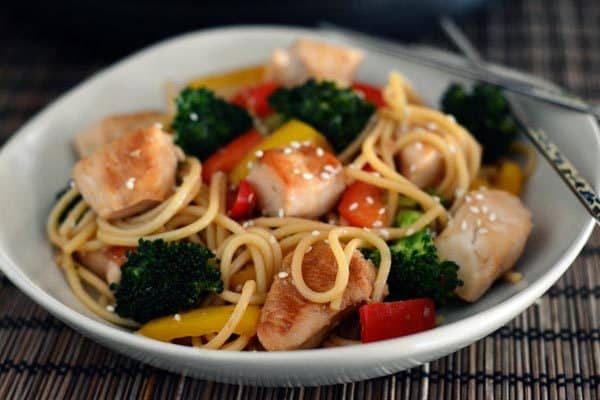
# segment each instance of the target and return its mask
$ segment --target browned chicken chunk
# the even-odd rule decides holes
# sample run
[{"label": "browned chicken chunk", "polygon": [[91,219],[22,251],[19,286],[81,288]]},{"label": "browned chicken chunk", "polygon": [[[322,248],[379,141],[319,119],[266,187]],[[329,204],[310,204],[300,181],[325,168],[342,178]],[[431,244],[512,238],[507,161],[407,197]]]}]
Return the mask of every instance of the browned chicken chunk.
[{"label": "browned chicken chunk", "polygon": [[112,246],[92,251],[77,251],[76,256],[78,260],[92,271],[98,276],[103,279],[109,284],[115,283],[119,283],[121,279],[121,266],[126,262],[126,253],[129,249],[129,248],[117,246]]},{"label": "browned chicken chunk", "polygon": [[178,159],[178,150],[172,141],[171,137],[156,126],[152,126],[142,130],[130,133],[108,144],[94,154],[79,161],[75,166],[72,176],[83,197],[100,217],[107,219],[122,218],[142,212],[164,200],[171,191],[175,182],[175,175]]},{"label": "browned chicken chunk", "polygon": [[155,111],[141,111],[132,113],[124,114],[112,115],[94,123],[82,132],[76,135],[74,141],[74,146],[80,158],[86,157],[94,153],[110,142],[123,136],[124,134],[139,130],[163,121],[164,117],[162,113]]},{"label": "browned chicken chunk", "polygon": [[263,156],[259,158],[247,178],[257,192],[258,201],[263,213],[272,216],[290,216],[312,218],[325,214],[336,204],[345,187],[341,164],[334,155],[322,149],[311,146],[297,146],[266,151]]},{"label": "browned chicken chunk", "polygon": [[[292,254],[288,254],[284,259],[282,269],[284,273],[276,276],[263,306],[257,332],[261,344],[269,351],[277,351],[316,347],[338,323],[361,305],[370,301],[376,276],[376,269],[370,261],[365,260],[359,251],[355,251],[350,263],[349,283],[344,293],[340,310],[333,310],[329,304],[318,304],[305,299],[298,291],[292,281],[290,270]],[[317,242],[304,257],[302,268],[305,282],[314,291],[326,291],[333,286],[337,269],[336,260],[329,246],[323,242]]]},{"label": "browned chicken chunk", "polygon": [[441,258],[456,262],[460,267],[459,276],[465,284],[455,291],[464,300],[473,302],[480,298],[498,277],[512,268],[524,249],[525,244],[532,228],[531,213],[522,203],[519,198],[507,192],[498,190],[480,190],[471,192],[465,196],[465,201],[458,209],[451,224],[440,234],[435,243]]},{"label": "browned chicken chunk", "polygon": [[418,142],[405,147],[397,155],[396,160],[399,166],[400,173],[417,186],[422,189],[435,187],[441,182],[444,172],[444,161],[441,153],[434,147],[426,143]]},{"label": "browned chicken chunk", "polygon": [[299,39],[288,50],[278,49],[273,52],[267,71],[267,79],[278,81],[287,86],[297,86],[312,77],[318,80],[332,80],[343,86],[348,86],[353,82],[355,73],[363,57],[363,53],[358,50],[305,39]]}]

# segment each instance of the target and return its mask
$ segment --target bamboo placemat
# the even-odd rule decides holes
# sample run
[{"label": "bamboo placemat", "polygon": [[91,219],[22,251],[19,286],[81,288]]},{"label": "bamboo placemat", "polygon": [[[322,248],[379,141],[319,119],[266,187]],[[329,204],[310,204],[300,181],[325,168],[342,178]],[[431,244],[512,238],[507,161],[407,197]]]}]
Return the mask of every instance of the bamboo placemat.
[{"label": "bamboo placemat", "polygon": [[[260,388],[218,384],[189,378],[161,371],[121,356],[83,337],[65,326],[32,302],[0,275],[0,399],[63,399],[120,399],[129,398],[162,399],[212,398],[225,399],[375,399],[386,398],[409,399],[501,399],[600,399],[600,232],[596,231],[582,253],[568,272],[543,298],[500,330],[460,351],[424,366],[383,378],[343,385],[309,388]],[[554,81],[589,99],[600,100],[600,3],[596,0],[563,1],[530,0],[499,3],[487,12],[464,23],[467,33],[490,60],[522,69]],[[75,48],[64,41],[59,43],[27,33],[5,16],[0,15],[0,145],[27,119],[62,92],[110,62],[116,57]],[[439,34],[432,34],[426,41],[439,44],[443,41]]]}]

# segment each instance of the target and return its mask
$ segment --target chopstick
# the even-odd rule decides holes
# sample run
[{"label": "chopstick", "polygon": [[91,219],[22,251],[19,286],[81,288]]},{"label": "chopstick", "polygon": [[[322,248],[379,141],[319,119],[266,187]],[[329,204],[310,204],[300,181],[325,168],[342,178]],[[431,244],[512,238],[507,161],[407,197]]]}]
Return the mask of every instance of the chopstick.
[{"label": "chopstick", "polygon": [[[556,104],[545,97],[541,97],[532,92],[533,85],[506,78],[488,69],[477,51],[461,33],[459,28],[455,25],[451,37],[458,37],[457,32],[464,37],[459,40],[461,44],[468,43],[469,49],[465,52],[471,64],[470,68],[457,66],[420,54],[413,50],[396,44],[390,41],[328,23],[321,23],[320,27],[330,32],[352,39],[363,47],[373,51],[401,58],[405,60],[449,73],[453,75],[498,86],[505,90],[507,98],[513,113],[522,130],[551,165],[597,223],[600,223],[600,200],[592,187],[579,173],[573,164],[562,154],[557,145],[552,142],[542,130],[531,128],[527,122],[527,115],[523,110],[519,100],[513,93],[535,98]],[[589,105],[576,98],[566,96],[544,89],[541,93],[550,93],[564,103],[567,108],[597,116]],[[542,90],[535,86],[536,90]]]},{"label": "chopstick", "polygon": [[[349,37],[374,51],[402,58],[426,66],[447,72],[460,77],[500,86],[505,90],[530,97],[564,108],[592,115],[600,121],[600,110],[579,98],[566,93],[520,80],[507,77],[487,67],[479,56],[479,69],[459,66],[421,54],[411,49],[399,45],[389,40],[375,37],[364,33],[352,30],[327,22],[321,22],[319,27],[328,31]],[[472,57],[472,53],[468,54],[464,54]]]},{"label": "chopstick", "polygon": [[[600,224],[600,200],[591,185],[581,176],[576,168],[562,153],[556,144],[550,140],[544,131],[532,129],[526,122],[528,118],[523,110],[519,101],[508,94],[507,99],[514,115],[522,130],[547,160],[596,221]],[[485,62],[477,50],[452,19],[444,16],[440,18],[440,26],[453,43],[458,47],[469,61],[474,69],[485,70]]]}]

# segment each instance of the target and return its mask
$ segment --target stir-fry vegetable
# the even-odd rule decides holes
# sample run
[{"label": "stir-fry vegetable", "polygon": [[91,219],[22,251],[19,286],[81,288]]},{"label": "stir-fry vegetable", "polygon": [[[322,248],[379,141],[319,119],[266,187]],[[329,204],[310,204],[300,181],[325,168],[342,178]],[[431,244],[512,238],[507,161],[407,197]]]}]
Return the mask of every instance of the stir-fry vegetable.
[{"label": "stir-fry vegetable", "polygon": [[518,163],[505,159],[500,162],[499,170],[497,174],[494,178],[492,183],[495,188],[507,191],[515,195],[520,195],[524,179],[523,173]]},{"label": "stir-fry vegetable", "polygon": [[186,153],[203,159],[212,154],[242,133],[248,131],[252,126],[251,118],[246,110],[238,106],[229,103],[215,96],[213,92],[205,88],[197,89],[185,88],[176,99],[177,112],[171,126],[175,134],[175,141]]},{"label": "stir-fry vegetable", "polygon": [[[144,336],[163,341],[170,341],[174,339],[185,337],[196,337],[212,333],[219,332],[225,325],[229,319],[235,308],[235,305],[227,305],[225,306],[219,306],[205,307],[181,313],[176,316],[171,315],[149,321],[138,330],[138,333]],[[234,329],[234,333],[241,335],[246,335],[250,336],[255,334],[258,321],[260,314],[260,308],[250,304],[244,313],[239,323]]]},{"label": "stir-fry vegetable", "polygon": [[378,226],[383,227],[387,217],[387,212],[383,200],[383,191],[379,188],[370,184],[360,181],[356,181],[347,187],[338,206],[338,210],[341,216],[352,226],[372,228]]},{"label": "stir-fry vegetable", "polygon": [[384,303],[375,303],[362,306],[359,310],[361,329],[361,340],[364,343],[400,337],[424,331],[435,327],[435,305],[433,300],[425,298],[415,299]]},{"label": "stir-fry vegetable", "polygon": [[231,204],[228,207],[228,216],[234,219],[241,219],[249,217],[252,213],[255,207],[256,201],[256,194],[251,184],[245,180],[241,180],[234,194]]},{"label": "stir-fry vegetable", "polygon": [[368,101],[363,99],[352,89],[337,87],[334,82],[326,81],[318,82],[312,79],[302,85],[291,89],[283,88],[277,89],[268,99],[270,106],[277,112],[288,118],[296,118],[309,124],[326,136],[336,152],[340,152],[355,139],[362,130],[375,110],[375,106]]},{"label": "stir-fry vegetable", "polygon": [[252,149],[261,142],[263,138],[258,131],[252,129],[247,133],[240,136],[218,150],[202,163],[202,175],[204,182],[209,183],[213,174],[219,171],[226,173],[230,173],[233,169],[248,153]]},{"label": "stir-fry vegetable", "polygon": [[474,86],[472,92],[468,93],[461,84],[453,84],[447,89],[442,99],[441,104],[444,112],[453,115],[459,123],[468,129],[483,147],[483,158],[486,163],[495,161],[507,152],[518,131],[518,126],[512,114],[508,103],[499,87],[493,85],[479,83]]},{"label": "stir-fry vegetable", "polygon": [[236,93],[243,88],[260,84],[264,78],[266,69],[266,65],[257,65],[217,74],[199,77],[189,82],[188,87],[195,89],[206,88],[211,90],[223,97],[228,98]]},{"label": "stir-fry vegetable", "polygon": [[232,103],[238,105],[247,109],[250,113],[259,117],[265,117],[271,113],[271,109],[268,103],[268,98],[281,84],[274,82],[268,82],[245,89],[240,92],[232,99]]},{"label": "stir-fry vegetable", "polygon": [[377,87],[361,82],[354,82],[352,85],[352,89],[360,95],[364,97],[364,99],[372,103],[379,108],[385,106],[385,101],[382,93],[381,88]]}]

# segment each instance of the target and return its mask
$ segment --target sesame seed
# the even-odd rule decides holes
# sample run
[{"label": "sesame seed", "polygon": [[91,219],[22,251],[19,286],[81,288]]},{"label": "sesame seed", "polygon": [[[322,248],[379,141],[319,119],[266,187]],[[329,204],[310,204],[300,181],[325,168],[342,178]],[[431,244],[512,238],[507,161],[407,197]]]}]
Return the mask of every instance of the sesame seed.
[{"label": "sesame seed", "polygon": [[306,249],[305,253],[309,253],[312,249],[312,246],[310,246]]},{"label": "sesame seed", "polygon": [[371,205],[374,204],[374,200],[371,196],[367,196],[366,199],[367,204]]},{"label": "sesame seed", "polygon": [[139,158],[141,153],[141,149],[137,149],[132,151],[129,153],[130,156],[135,158]]},{"label": "sesame seed", "polygon": [[487,213],[489,210],[487,206],[483,205],[481,208],[481,210],[483,214],[487,214]]},{"label": "sesame seed", "polygon": [[488,233],[488,229],[484,228],[480,228],[478,232],[480,235],[484,235]]},{"label": "sesame seed", "polygon": [[385,214],[386,210],[386,208],[384,207],[380,208],[378,211],[378,215],[382,215]]},{"label": "sesame seed", "polygon": [[471,203],[472,199],[471,196],[467,195],[465,196],[465,200],[467,203]]},{"label": "sesame seed", "polygon": [[313,143],[309,140],[306,140],[302,142],[303,146],[309,146]]},{"label": "sesame seed", "polygon": [[423,144],[420,142],[416,142],[414,146],[416,150],[421,151],[423,148]]},{"label": "sesame seed", "polygon": [[331,179],[331,175],[329,173],[325,172],[321,172],[320,175],[321,178],[325,180],[327,180]]},{"label": "sesame seed", "polygon": [[241,292],[243,287],[241,286],[243,285],[239,284],[235,286],[234,289],[237,292]]},{"label": "sesame seed", "polygon": [[379,227],[383,226],[383,222],[380,220],[378,220],[373,223],[373,227]]},{"label": "sesame seed", "polygon": [[286,271],[282,271],[278,273],[278,277],[281,279],[283,279],[287,278],[289,274]]},{"label": "sesame seed", "polygon": [[313,179],[314,175],[311,173],[306,172],[308,173],[303,173],[302,176],[305,180],[309,180]]},{"label": "sesame seed", "polygon": [[482,200],[484,199],[484,195],[480,193],[476,193],[475,196],[476,199],[478,200]]},{"label": "sesame seed", "polygon": [[270,236],[269,241],[272,244],[277,244],[277,241],[275,237],[274,236]]},{"label": "sesame seed", "polygon": [[496,214],[495,213],[491,213],[489,216],[489,220],[492,222],[494,222],[497,218]]},{"label": "sesame seed", "polygon": [[70,188],[74,188],[75,186],[75,181],[71,179],[70,181],[69,179],[69,186]]},{"label": "sesame seed", "polygon": [[323,241],[325,244],[329,244],[329,242],[327,239]]},{"label": "sesame seed", "polygon": [[195,121],[199,120],[198,119],[198,115],[194,112],[190,113],[190,117],[189,115],[190,120]]},{"label": "sesame seed", "polygon": [[363,227],[362,229],[368,232],[372,231],[371,230],[371,229],[367,227]]},{"label": "sesame seed", "polygon": [[258,158],[262,158],[264,156],[264,152],[262,150],[258,150],[255,152],[255,156]]},{"label": "sesame seed", "polygon": [[406,231],[406,236],[410,236],[410,235],[414,234],[414,229],[412,228],[408,228]]},{"label": "sesame seed", "polygon": [[356,202],[354,202],[350,204],[348,208],[349,211],[353,211],[357,209],[358,207],[358,203]]},{"label": "sesame seed", "polygon": [[455,195],[458,199],[459,198],[463,197],[465,194],[465,193],[464,189],[458,188],[457,190],[456,188]]},{"label": "sesame seed", "polygon": [[350,164],[349,163],[348,168],[353,169],[359,169],[358,165],[354,164]]},{"label": "sesame seed", "polygon": [[290,155],[293,151],[293,149],[288,147],[285,147],[283,151],[284,154],[286,155]]},{"label": "sesame seed", "polygon": [[285,215],[284,209],[283,208],[279,208],[278,213],[279,218],[283,218]]},{"label": "sesame seed", "polygon": [[301,170],[298,168],[294,168],[293,171],[294,174],[299,175],[301,174]]},{"label": "sesame seed", "polygon": [[163,124],[161,123],[157,123],[159,122],[155,123],[154,122],[154,127],[158,129],[162,129],[163,128]]},{"label": "sesame seed", "polygon": [[427,129],[431,130],[435,130],[439,127],[438,126],[436,123],[432,122],[431,122],[426,125]]},{"label": "sesame seed", "polygon": [[132,177],[131,177],[126,181],[125,185],[127,189],[132,190],[133,190],[135,186],[136,178]]},{"label": "sesame seed", "polygon": [[410,164],[409,169],[410,172],[412,173],[416,172],[417,168],[418,167],[414,164]]},{"label": "sesame seed", "polygon": [[244,228],[248,228],[250,226],[249,223],[251,221],[246,221],[242,223],[242,227]]},{"label": "sesame seed", "polygon": [[113,312],[115,311],[115,307],[112,305],[108,305],[107,304],[106,309],[109,312]]},{"label": "sesame seed", "polygon": [[323,157],[325,153],[323,149],[320,147],[319,146],[316,150],[316,155],[319,157]]},{"label": "sesame seed", "polygon": [[470,209],[470,210],[473,214],[477,214],[481,211],[480,210],[479,208],[475,206],[471,206]]},{"label": "sesame seed", "polygon": [[432,196],[433,198],[436,202],[441,203],[441,198],[438,196],[434,196],[436,195]]},{"label": "sesame seed", "polygon": [[297,141],[292,141],[290,144],[291,147],[295,149],[299,149],[301,146],[301,144]]},{"label": "sesame seed", "polygon": [[375,171],[371,173],[372,175],[377,177],[381,177],[381,174],[379,172]]},{"label": "sesame seed", "polygon": [[456,152],[456,147],[454,145],[450,144],[449,146],[448,144],[448,149],[451,154],[457,153]]},{"label": "sesame seed", "polygon": [[317,230],[313,230],[311,233],[312,236],[316,237],[320,235],[320,232]]},{"label": "sesame seed", "polygon": [[425,307],[423,311],[423,315],[424,317],[428,317],[430,315],[431,311],[429,307]]},{"label": "sesame seed", "polygon": [[175,313],[177,314],[174,314],[173,318],[178,322],[181,321],[181,315],[179,313]]},{"label": "sesame seed", "polygon": [[382,229],[379,231],[382,236],[387,239],[389,236],[389,231],[385,229]]},{"label": "sesame seed", "polygon": [[450,114],[447,114],[446,116],[448,120],[449,120],[454,123],[456,123],[456,120],[454,116]]},{"label": "sesame seed", "polygon": [[481,219],[477,218],[476,221],[476,223],[477,227],[481,227],[482,223]]},{"label": "sesame seed", "polygon": [[461,224],[461,229],[462,231],[466,231],[468,227],[467,222],[463,220]]},{"label": "sesame seed", "polygon": [[324,165],[323,169],[328,172],[332,173],[336,171],[336,168],[329,164],[325,164],[327,165]]}]

